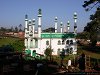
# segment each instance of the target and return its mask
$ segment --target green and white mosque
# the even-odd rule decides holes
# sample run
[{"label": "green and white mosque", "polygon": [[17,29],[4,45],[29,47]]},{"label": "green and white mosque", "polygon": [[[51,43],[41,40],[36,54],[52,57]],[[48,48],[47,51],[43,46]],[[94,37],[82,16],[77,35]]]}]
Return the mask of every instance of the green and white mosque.
[{"label": "green and white mosque", "polygon": [[33,56],[33,52],[36,51],[36,53],[44,55],[44,51],[49,47],[53,50],[52,55],[56,55],[60,54],[60,52],[64,51],[66,55],[69,54],[77,54],[77,45],[76,41],[77,27],[76,23],[77,21],[77,15],[78,14],[74,13],[74,32],[69,32],[70,26],[69,20],[67,23],[67,32],[64,32],[63,29],[63,24],[61,21],[60,26],[60,32],[57,32],[58,20],[57,22],[58,18],[56,16],[55,18],[55,22],[54,20],[55,28],[55,32],[51,33],[45,33],[47,32],[43,33],[41,27],[42,29],[42,16],[41,9],[39,9],[38,12],[38,30],[39,31],[35,32],[35,19],[31,20],[28,20],[28,16],[26,14],[25,17],[25,51],[31,55],[32,56]]}]

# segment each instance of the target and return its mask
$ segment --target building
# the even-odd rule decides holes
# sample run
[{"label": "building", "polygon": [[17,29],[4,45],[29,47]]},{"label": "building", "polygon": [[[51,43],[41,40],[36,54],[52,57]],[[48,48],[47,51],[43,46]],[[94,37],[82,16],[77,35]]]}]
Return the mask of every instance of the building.
[{"label": "building", "polygon": [[78,14],[74,13],[74,21],[75,19],[74,26],[74,32],[69,32],[70,26],[70,24],[68,20],[67,27],[67,32],[63,32],[62,25],[63,27],[63,23],[61,21],[60,28],[60,33],[57,32],[57,27],[58,23],[57,22],[58,18],[56,16],[54,21],[55,23],[54,22],[55,26],[55,32],[53,33],[43,33],[41,28],[42,26],[42,16],[41,9],[39,9],[38,12],[38,32],[33,31],[35,30],[35,19],[31,20],[33,21],[29,20],[28,19],[28,15],[25,15],[25,51],[26,53],[31,55],[32,56],[34,51],[36,51],[36,53],[41,54],[45,55],[44,54],[44,51],[49,47],[53,50],[52,55],[57,55],[61,53],[59,52],[65,51],[63,52],[67,55],[68,54],[77,54],[77,45],[75,35],[76,37],[77,31],[77,24],[76,26],[77,19],[77,15]]}]

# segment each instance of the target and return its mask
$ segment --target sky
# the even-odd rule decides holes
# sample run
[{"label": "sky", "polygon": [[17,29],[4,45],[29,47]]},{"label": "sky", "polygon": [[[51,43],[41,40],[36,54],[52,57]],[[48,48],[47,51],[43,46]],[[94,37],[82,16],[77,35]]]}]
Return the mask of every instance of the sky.
[{"label": "sky", "polygon": [[38,13],[38,9],[42,9],[42,30],[50,27],[54,27],[54,21],[55,17],[58,17],[58,31],[60,28],[60,22],[63,22],[63,25],[67,25],[67,22],[69,19],[70,23],[70,31],[73,31],[74,25],[74,21],[73,16],[74,12],[77,12],[77,19],[78,17],[77,24],[77,30],[78,32],[82,32],[87,23],[88,22],[90,21],[89,18],[92,13],[94,13],[94,11],[92,11],[86,12],[84,8],[81,6],[84,4],[84,0],[0,0],[0,27],[4,27],[9,28],[12,26],[15,27],[20,25],[18,24],[22,24],[23,28],[25,24],[25,17],[26,13],[28,15],[28,19],[36,19],[36,24],[35,26],[37,30],[37,22],[38,16],[37,18]]}]

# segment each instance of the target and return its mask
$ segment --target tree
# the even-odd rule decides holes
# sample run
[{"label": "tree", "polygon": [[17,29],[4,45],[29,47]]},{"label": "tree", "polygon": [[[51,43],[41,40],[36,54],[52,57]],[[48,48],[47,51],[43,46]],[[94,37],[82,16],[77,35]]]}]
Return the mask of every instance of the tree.
[{"label": "tree", "polygon": [[100,33],[100,8],[97,8],[97,11],[94,13],[96,14],[90,15],[90,20],[91,20],[88,24],[87,22],[87,26],[84,27],[84,31],[87,32],[89,32],[90,38],[89,36],[91,43],[91,45],[94,46],[96,45],[97,37],[98,33]]},{"label": "tree", "polygon": [[85,11],[89,11],[94,7],[100,8],[100,0],[87,0],[85,1],[84,2],[83,7],[87,10]]},{"label": "tree", "polygon": [[14,28],[13,30],[13,25],[11,28],[11,32],[13,32]]},{"label": "tree", "polygon": [[50,61],[51,59],[52,52],[51,48],[47,48],[44,53],[46,56],[46,58],[50,57]]},{"label": "tree", "polygon": [[15,29],[15,32],[18,32],[18,27],[16,25]]},{"label": "tree", "polygon": [[21,27],[22,29],[22,24],[20,24],[19,27],[19,31],[23,31],[22,30]]},{"label": "tree", "polygon": [[22,40],[16,40],[12,45],[15,51],[22,52],[22,50],[26,47],[24,45],[24,41]]},{"label": "tree", "polygon": [[45,32],[55,32],[55,28],[49,27],[51,28],[48,28],[42,31]]},{"label": "tree", "polygon": [[2,45],[0,48],[0,52],[8,53],[9,52],[14,52],[14,47],[11,45]]}]

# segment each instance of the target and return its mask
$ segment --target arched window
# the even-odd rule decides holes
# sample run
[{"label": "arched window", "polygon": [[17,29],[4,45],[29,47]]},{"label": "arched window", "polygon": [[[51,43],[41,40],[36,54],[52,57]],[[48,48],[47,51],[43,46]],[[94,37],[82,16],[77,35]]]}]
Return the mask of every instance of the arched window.
[{"label": "arched window", "polygon": [[69,44],[69,40],[68,41],[67,39],[66,44]]},{"label": "arched window", "polygon": [[59,45],[61,45],[61,41],[59,39],[58,44]]},{"label": "arched window", "polygon": [[47,45],[49,45],[49,41],[47,39],[46,44]]},{"label": "arched window", "polygon": [[63,39],[62,41],[62,45],[66,44],[65,43]]},{"label": "arched window", "polygon": [[69,51],[70,54],[74,53],[73,52],[73,48],[71,47]]},{"label": "arched window", "polygon": [[73,44],[73,40],[70,40],[70,44]]}]

